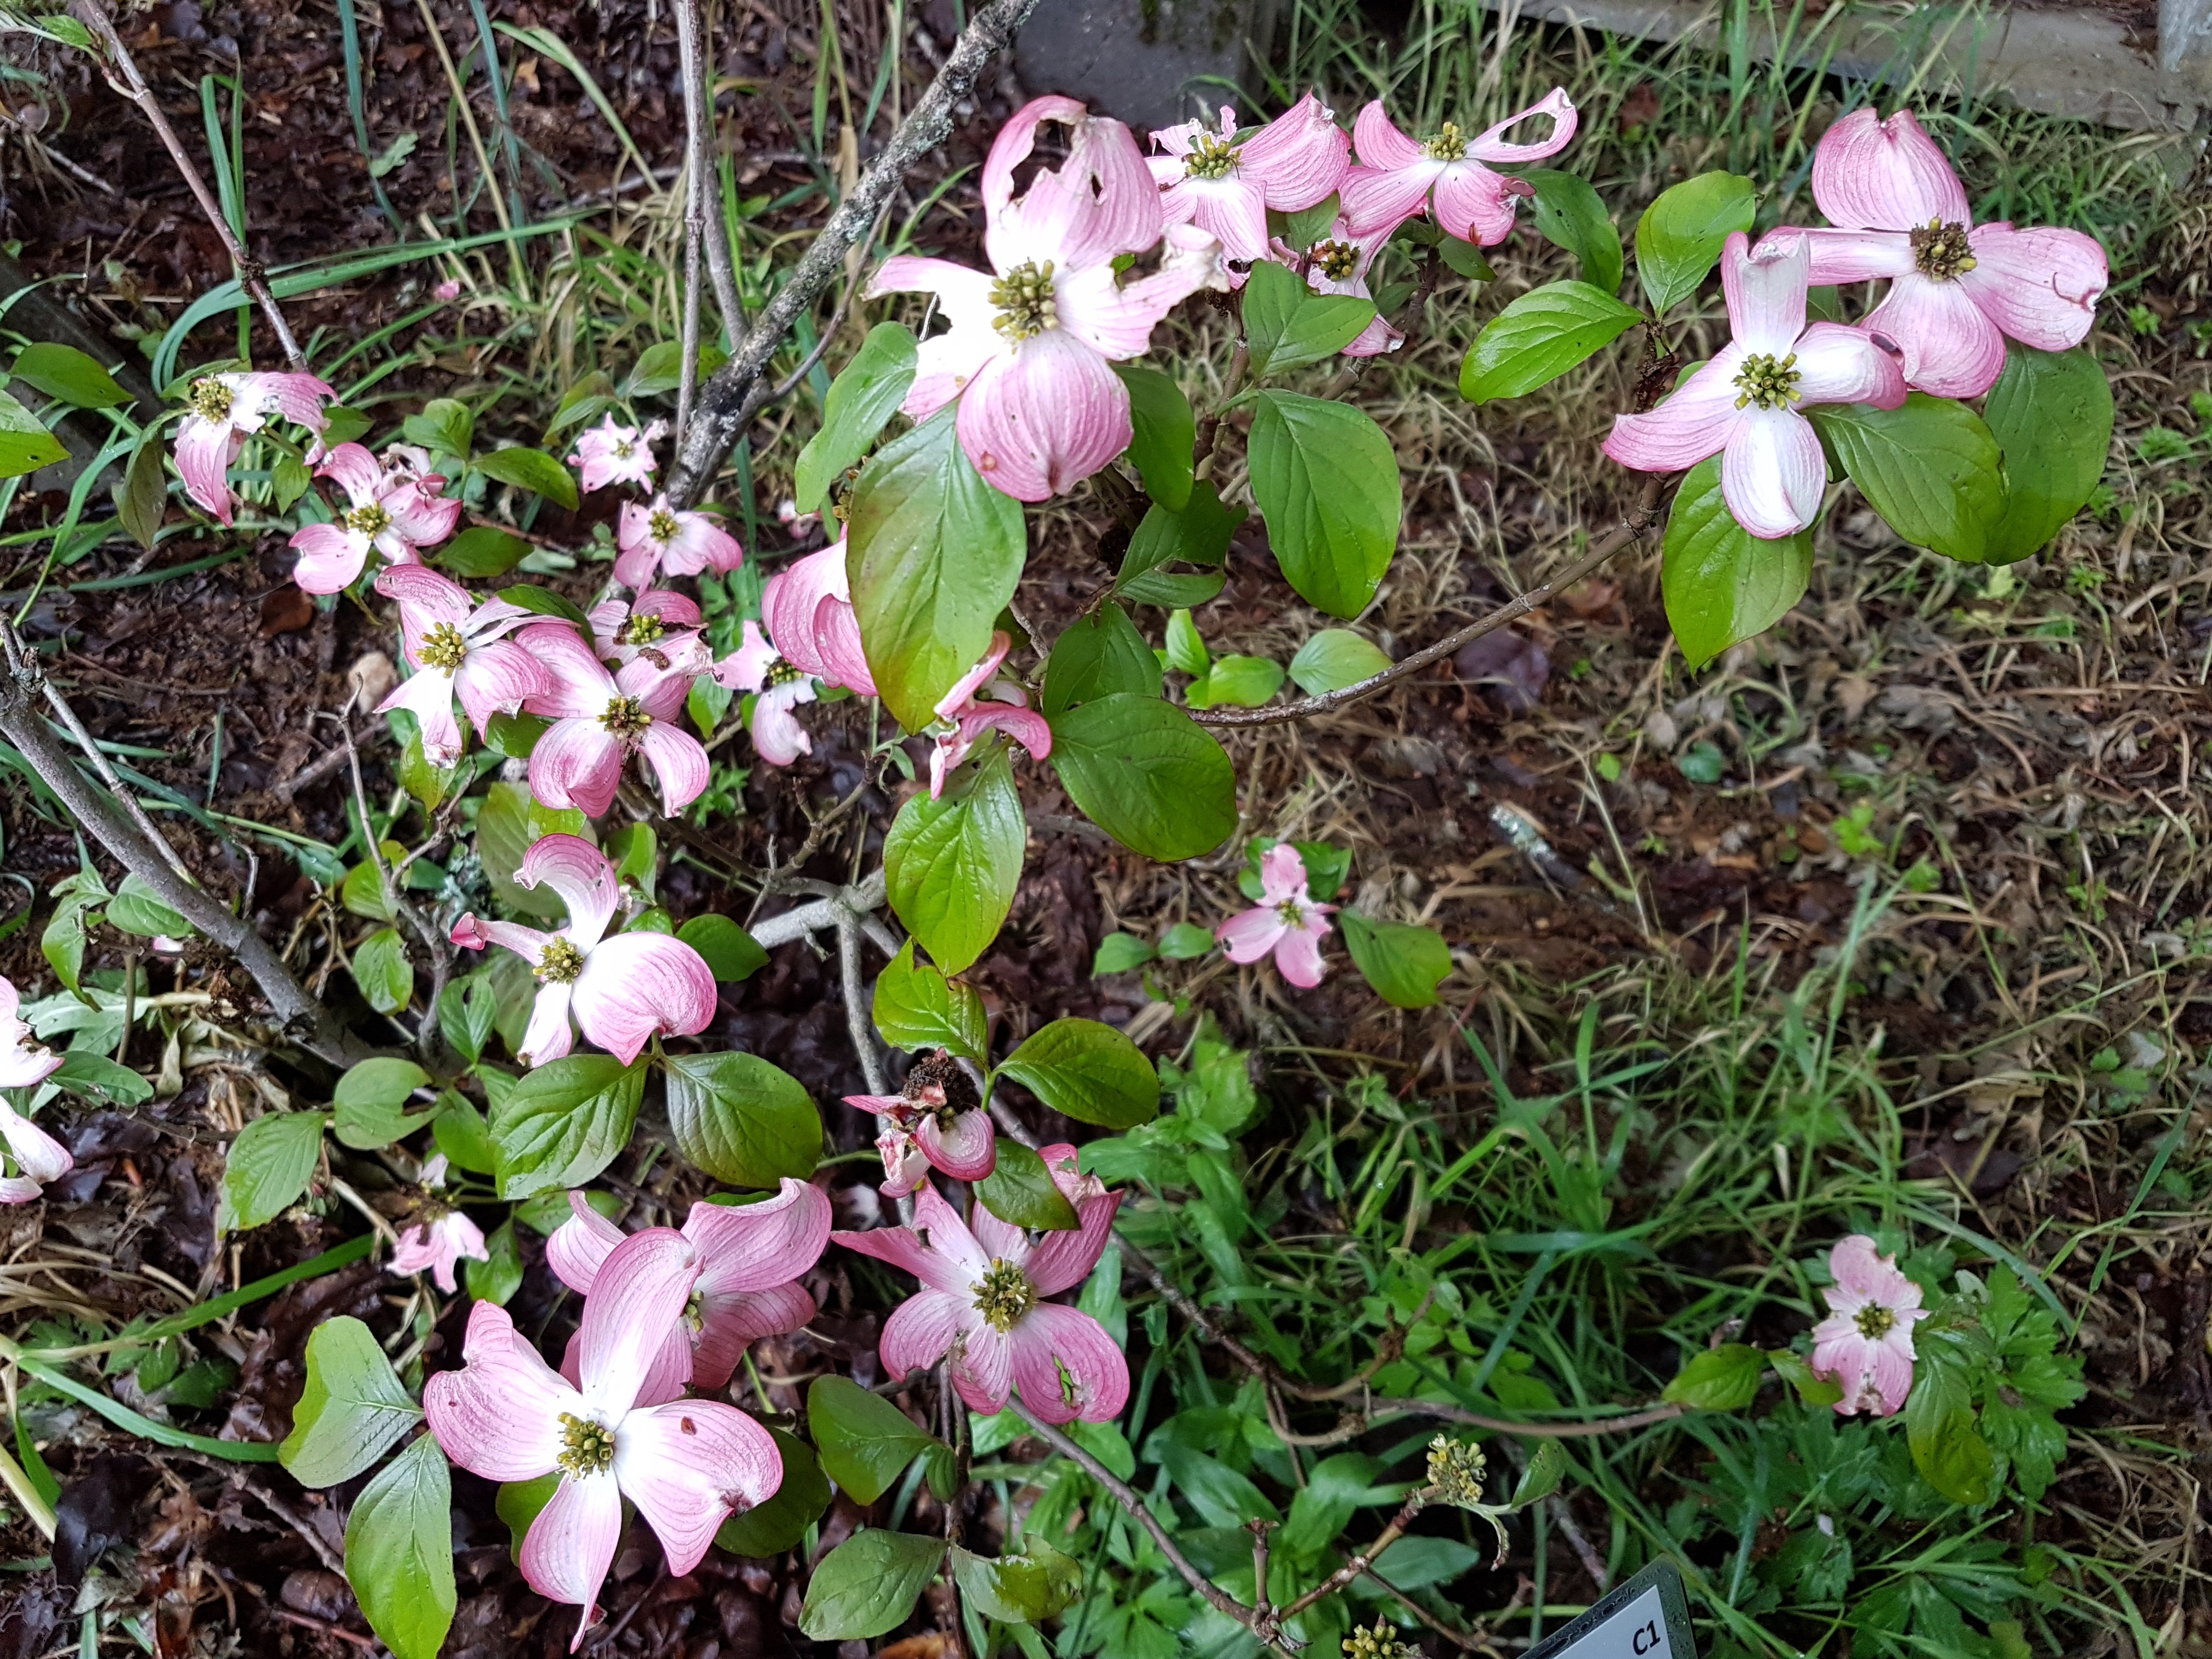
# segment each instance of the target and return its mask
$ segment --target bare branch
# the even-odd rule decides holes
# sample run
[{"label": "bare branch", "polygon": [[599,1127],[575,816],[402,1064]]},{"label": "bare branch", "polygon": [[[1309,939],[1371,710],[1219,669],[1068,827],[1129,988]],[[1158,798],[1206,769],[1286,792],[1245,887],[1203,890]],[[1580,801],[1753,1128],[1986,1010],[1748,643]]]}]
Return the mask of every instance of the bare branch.
[{"label": "bare branch", "polygon": [[[57,686],[49,679],[45,681],[45,694],[48,703],[91,762],[102,780],[140,832],[160,850],[172,868],[190,881],[190,873],[166,838],[145,812],[132,793],[126,789],[112,766]],[[21,648],[12,625],[7,630],[6,647],[11,668],[19,667],[18,653]]]}]

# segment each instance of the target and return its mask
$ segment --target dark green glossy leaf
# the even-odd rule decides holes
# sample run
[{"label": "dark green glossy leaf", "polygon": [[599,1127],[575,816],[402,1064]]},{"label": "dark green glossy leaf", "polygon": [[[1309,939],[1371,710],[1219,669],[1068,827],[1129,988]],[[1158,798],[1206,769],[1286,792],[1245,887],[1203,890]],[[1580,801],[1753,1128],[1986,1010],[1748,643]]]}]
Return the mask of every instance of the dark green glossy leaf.
[{"label": "dark green glossy leaf", "polygon": [[1252,490],[1267,526],[1271,545],[1290,585],[1316,607],[1345,618],[1357,616],[1372,599],[1395,549],[1402,513],[1402,489],[1396,454],[1387,435],[1365,414],[1349,405],[1266,388],[1256,394],[1248,452]]},{"label": "dark green glossy leaf", "polygon": [[999,1068],[997,1074],[1019,1082],[1051,1109],[1081,1121],[1120,1131],[1152,1121],[1157,1115],[1160,1085],[1153,1066],[1125,1033],[1097,1021],[1073,1018],[1054,1020],[1029,1036]]},{"label": "dark green glossy leaf", "polygon": [[1170,860],[1197,856],[1220,845],[1237,825],[1235,770],[1219,744],[1182,710],[1157,698],[1122,693],[1097,698],[1054,717],[1053,765],[1077,807],[1119,842],[1150,857]]},{"label": "dark green glossy leaf", "polygon": [[997,1140],[996,1164],[993,1173],[976,1186],[975,1193],[986,1209],[1003,1221],[1028,1229],[1045,1231],[1073,1230],[1080,1223],[1074,1206],[1054,1183],[1045,1162],[1036,1152],[1002,1134]]},{"label": "dark green glossy leaf", "polygon": [[1476,404],[1533,392],[1580,364],[1641,321],[1641,314],[1589,283],[1563,280],[1520,295],[1485,326],[1463,362],[1459,380],[1462,395]]},{"label": "dark green glossy leaf", "polygon": [[889,901],[902,922],[915,934],[945,973],[959,973],[973,963],[993,942],[1009,912],[1021,872],[1028,834],[1007,755],[1002,750],[971,769],[964,786],[956,782],[941,799],[917,794],[902,807],[885,841],[884,856]]},{"label": "dark green glossy leaf", "polygon": [[1723,495],[1719,455],[1698,464],[1684,478],[1673,503],[1663,541],[1662,592],[1668,620],[1690,668],[1698,669],[1733,645],[1765,631],[1796,605],[1809,582],[1814,541],[1810,530],[1773,540],[1753,537],[1735,520]]},{"label": "dark green glossy leaf", "polygon": [[819,1114],[803,1085],[767,1060],[746,1053],[671,1055],[666,1058],[666,1106],[672,1133],[684,1158],[727,1185],[773,1189],[786,1176],[803,1180],[811,1175],[822,1155],[823,1133]]},{"label": "dark green glossy leaf", "polygon": [[1181,512],[1188,503],[1193,485],[1195,418],[1188,398],[1172,378],[1157,368],[1137,363],[1117,363],[1114,367],[1129,392],[1133,435],[1127,457],[1140,475],[1152,501],[1173,512]]}]

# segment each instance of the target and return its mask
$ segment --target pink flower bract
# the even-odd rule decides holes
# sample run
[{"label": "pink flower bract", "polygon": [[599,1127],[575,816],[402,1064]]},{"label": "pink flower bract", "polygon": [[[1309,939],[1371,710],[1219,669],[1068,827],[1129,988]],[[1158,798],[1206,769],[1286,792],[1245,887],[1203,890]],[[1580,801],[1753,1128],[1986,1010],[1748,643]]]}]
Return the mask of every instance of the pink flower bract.
[{"label": "pink flower bract", "polygon": [[998,677],[998,672],[1011,647],[1011,637],[1003,631],[994,631],[990,653],[945,694],[934,708],[939,720],[951,728],[938,737],[931,758],[931,795],[939,797],[952,770],[960,765],[986,732],[1002,729],[1038,760],[1049,757],[1053,744],[1052,728],[1043,715],[1028,708],[1028,692],[1015,680]]},{"label": "pink flower bract", "polygon": [[1042,1299],[1075,1287],[1091,1273],[1108,1241],[1121,1196],[1075,1173],[1075,1149],[1064,1145],[1040,1149],[1054,1182],[1076,1206],[1081,1224],[1074,1231],[1048,1232],[1033,1246],[1025,1231],[1000,1220],[978,1204],[966,1224],[934,1189],[924,1184],[915,1196],[915,1226],[833,1233],[836,1242],[917,1275],[923,1287],[894,1312],[882,1331],[880,1357],[887,1375],[899,1378],[927,1368],[950,1352],[952,1385],[972,1410],[989,1414],[1003,1409],[1017,1389],[1025,1410],[1044,1422],[1105,1421],[1117,1416],[1127,1400],[1128,1377],[1123,1354],[1096,1320],[1075,1309]]},{"label": "pink flower bract", "polygon": [[462,1258],[489,1261],[489,1253],[482,1231],[462,1211],[448,1208],[417,1222],[401,1233],[390,1264],[392,1273],[405,1276],[430,1271],[439,1289],[451,1295],[457,1290],[456,1266]]},{"label": "pink flower bract", "polygon": [[681,714],[699,670],[690,659],[659,665],[642,655],[611,674],[568,623],[549,622],[526,628],[515,637],[548,670],[553,685],[526,702],[526,712],[549,717],[555,722],[538,740],[528,762],[530,789],[539,801],[556,809],[575,807],[597,818],[611,807],[628,759],[641,753],[653,769],[664,813],[672,817],[705,790],[710,766],[702,744],[681,725]]},{"label": "pink flower bract", "polygon": [[1915,1355],[1912,1327],[1926,1316],[1921,1289],[1896,1267],[1894,1257],[1878,1255],[1873,1238],[1854,1234],[1840,1241],[1831,1251],[1830,1267],[1834,1282],[1822,1292],[1832,1313],[1814,1329],[1813,1370],[1839,1383],[1844,1392],[1834,1408],[1840,1414],[1892,1415],[1904,1407],[1911,1387]]},{"label": "pink flower bract", "polygon": [[641,429],[619,424],[612,414],[608,414],[599,426],[581,433],[568,461],[580,468],[581,490],[590,494],[617,482],[645,486],[658,467],[650,446],[665,431],[662,423],[656,422]]},{"label": "pink flower bract", "polygon": [[[61,1178],[73,1168],[73,1159],[66,1148],[5,1102],[0,1100],[0,1139],[15,1164],[15,1174],[0,1173],[0,1203],[21,1203],[38,1199],[44,1185]],[[63,1065],[64,1058],[33,1042],[30,1028],[19,1016],[20,995],[10,981],[0,976],[0,1088],[33,1088],[44,1081]]]},{"label": "pink flower bract", "polygon": [[[1513,226],[1513,198],[1533,193],[1527,184],[1495,171],[1486,163],[1526,163],[1550,157],[1571,142],[1579,118],[1564,88],[1555,88],[1542,100],[1470,139],[1449,122],[1426,142],[1416,142],[1394,125],[1378,100],[1364,106],[1355,122],[1354,143],[1359,158],[1341,185],[1342,216],[1358,238],[1383,240],[1399,225],[1432,209],[1437,224],[1449,235],[1482,246],[1502,242]],[[1526,144],[1504,142],[1503,135],[1522,121],[1539,115],[1550,116],[1553,127],[1547,138]]]},{"label": "pink flower bract", "polygon": [[245,436],[262,429],[270,414],[277,414],[319,436],[326,425],[322,400],[336,398],[332,386],[310,374],[246,372],[204,375],[194,380],[187,394],[187,409],[175,441],[174,460],[189,496],[227,526],[232,524],[235,499],[228,484],[227,471],[241,451]]},{"label": "pink flower bract", "polygon": [[497,945],[524,957],[540,985],[519,1059],[531,1067],[568,1054],[574,1045],[568,1023],[572,1012],[586,1038],[629,1064],[655,1034],[696,1035],[712,1021],[718,999],[712,971],[692,946],[669,935],[646,930],[605,936],[620,903],[618,879],[606,856],[579,836],[558,833],[541,838],[526,852],[515,878],[524,887],[549,886],[566,903],[567,925],[549,933],[515,923],[463,915],[452,930],[453,943],[471,950]]},{"label": "pink flower bract", "polygon": [[1830,126],[1815,151],[1811,183],[1815,202],[1834,228],[1807,230],[1814,284],[1890,278],[1889,292],[1863,326],[1896,343],[1907,382],[1935,395],[1972,398],[1987,391],[2002,370],[2006,336],[2040,350],[2063,351],[2085,338],[2110,276],[2105,251],[2094,238],[2069,229],[1972,223],[1964,186],[1943,154],[1909,111],[1881,121],[1873,108],[1861,108]]},{"label": "pink flower bract", "polygon": [[696,603],[685,595],[666,589],[646,589],[628,603],[611,598],[588,612],[593,630],[593,647],[601,659],[624,665],[643,658],[659,668],[678,668],[695,675],[707,672],[712,663],[701,633],[702,614]]},{"label": "pink flower bract", "polygon": [[404,708],[415,714],[425,757],[439,767],[453,765],[462,752],[462,736],[453,710],[457,698],[480,735],[495,714],[517,713],[526,699],[553,690],[552,678],[535,656],[506,635],[534,619],[533,613],[495,598],[478,604],[459,586],[421,563],[390,566],[377,577],[376,591],[400,604],[404,655],[416,672],[379,705],[380,713]]},{"label": "pink flower bract", "polygon": [[1644,471],[1675,472],[1722,453],[1722,489],[1733,516],[1753,536],[1771,539],[1795,534],[1818,517],[1827,483],[1827,465],[1818,436],[1796,406],[1802,403],[1864,403],[1891,409],[1904,401],[1906,387],[1898,362],[1862,330],[1826,321],[1806,324],[1810,254],[1802,232],[1777,232],[1753,249],[1741,232],[1730,234],[1720,264],[1733,340],[1650,413],[1618,415],[1603,448],[1620,465]]},{"label": "pink flower bract", "polygon": [[558,1487],[528,1529],[519,1556],[522,1572],[539,1595],[582,1608],[572,1652],[599,1615],[595,1599],[616,1555],[627,1498],[659,1535],[672,1576],[696,1568],[723,1519],[770,1498],[782,1483],[781,1457],[767,1431],[738,1408],[718,1401],[678,1399],[641,1404],[644,1385],[671,1329],[679,1322],[700,1276],[690,1243],[671,1229],[653,1229],[626,1239],[599,1264],[577,1340],[578,1382],[565,1381],[517,1332],[504,1309],[483,1300],[472,1307],[464,1348],[465,1367],[431,1376],[423,1402],[430,1429],[448,1458],[488,1480],[518,1483],[558,1473]]},{"label": "pink flower bract", "polygon": [[336,479],[350,503],[332,522],[304,526],[289,539],[299,556],[294,580],[305,592],[319,594],[342,592],[358,578],[373,552],[393,564],[420,563],[420,549],[436,544],[452,535],[462,503],[441,498],[443,477],[417,473],[404,459],[400,467],[390,470],[358,443],[337,445],[318,471],[318,476]]},{"label": "pink flower bract", "polygon": [[886,1177],[879,1190],[890,1198],[908,1196],[921,1185],[932,1166],[955,1180],[975,1182],[988,1178],[997,1166],[996,1131],[972,1080],[945,1049],[916,1060],[900,1096],[847,1096],[845,1103],[890,1121],[876,1139]]},{"label": "pink flower bract", "polygon": [[767,581],[761,598],[764,630],[793,665],[830,685],[842,686],[862,696],[877,696],[861,644],[855,610],[850,597],[846,541],[842,538],[828,547],[799,560]]},{"label": "pink flower bract", "polygon": [[1258,129],[1239,129],[1234,109],[1222,106],[1216,131],[1198,119],[1151,133],[1153,143],[1167,154],[1147,158],[1150,170],[1162,189],[1164,215],[1169,224],[1193,223],[1218,240],[1228,258],[1249,263],[1268,257],[1267,210],[1294,212],[1313,207],[1337,190],[1349,165],[1349,137],[1334,122],[1334,114],[1310,91],[1286,112]]},{"label": "pink flower bract", "polygon": [[1308,989],[1319,984],[1325,972],[1319,942],[1333,927],[1325,917],[1337,907],[1311,899],[1304,860],[1295,847],[1285,842],[1270,848],[1261,858],[1262,902],[1221,923],[1215,936],[1231,962],[1254,963],[1272,952],[1278,969],[1291,983]]},{"label": "pink flower bract", "polygon": [[674,508],[664,495],[657,495],[649,506],[632,501],[622,505],[617,538],[619,552],[614,568],[615,580],[634,589],[647,588],[659,572],[671,575],[696,574],[708,569],[722,573],[736,568],[743,561],[743,548],[737,539],[723,529],[715,513]]},{"label": "pink flower bract", "polygon": [[[1152,275],[1121,285],[1113,261],[1159,244],[1164,227],[1160,194],[1127,128],[1062,95],[1035,99],[1010,119],[994,141],[981,176],[989,273],[939,259],[901,255],[884,262],[869,291],[933,293],[950,330],[921,343],[918,371],[903,409],[919,421],[958,398],[957,439],[986,481],[1017,500],[1042,501],[1099,471],[1126,449],[1133,435],[1129,394],[1110,363],[1142,355],[1160,318],[1208,278],[1203,261],[1170,261]],[[1050,120],[1070,128],[1070,155],[1056,171],[1040,172],[1018,201],[1013,198],[1014,171],[1030,156],[1038,126]]]}]

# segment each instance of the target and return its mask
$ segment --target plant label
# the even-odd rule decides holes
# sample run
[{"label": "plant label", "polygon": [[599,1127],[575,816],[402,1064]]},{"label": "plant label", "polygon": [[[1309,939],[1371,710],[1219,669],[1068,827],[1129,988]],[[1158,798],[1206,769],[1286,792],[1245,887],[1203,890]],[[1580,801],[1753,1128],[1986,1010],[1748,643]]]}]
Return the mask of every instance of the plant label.
[{"label": "plant label", "polygon": [[1528,1651],[1526,1659],[1698,1659],[1680,1575],[1671,1562],[1655,1562],[1604,1596],[1590,1610]]}]

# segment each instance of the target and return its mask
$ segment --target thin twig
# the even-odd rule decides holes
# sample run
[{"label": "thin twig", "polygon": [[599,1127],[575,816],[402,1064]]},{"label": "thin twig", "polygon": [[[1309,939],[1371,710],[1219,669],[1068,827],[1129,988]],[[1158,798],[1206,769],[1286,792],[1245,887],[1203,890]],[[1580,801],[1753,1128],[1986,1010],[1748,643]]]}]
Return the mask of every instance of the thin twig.
[{"label": "thin twig", "polygon": [[1297,1598],[1276,1615],[1284,1620],[1291,1618],[1327,1596],[1346,1588],[1368,1570],[1407,1530],[1431,1499],[1431,1489],[1425,1488],[1410,1496],[1393,1519],[1372,1543],[1347,1559],[1334,1573]]},{"label": "thin twig", "polygon": [[678,0],[675,8],[685,123],[685,231],[681,314],[681,347],[676,436],[678,449],[689,428],[697,386],[698,348],[700,341],[704,185],[702,169],[702,112],[696,0]]},{"label": "thin twig", "polygon": [[1289,722],[1334,712],[1370,696],[1452,655],[1470,642],[1516,620],[1583,580],[1643,535],[1656,522],[1665,477],[1655,474],[1649,477],[1636,506],[1623,520],[1565,570],[1495,611],[1370,678],[1342,689],[1288,704],[1253,708],[1220,708],[1194,711],[1190,717],[1200,725],[1223,727],[1243,727]]},{"label": "thin twig", "polygon": [[235,267],[240,284],[258,304],[272,329],[291,370],[306,373],[307,362],[268,284],[263,265],[248,252],[229,223],[118,35],[103,0],[70,0],[70,11],[92,32],[103,56],[123,77],[119,84],[111,73],[110,84],[137,105],[153,126],[203,212],[223,243]]},{"label": "thin twig", "polygon": [[[47,702],[90,761],[101,779],[140,831],[161,850],[172,867],[187,880],[194,879],[186,866],[129,790],[58,687],[48,678],[44,684]],[[12,668],[18,646],[12,626],[8,630],[8,650]]]},{"label": "thin twig", "polygon": [[1485,1640],[1455,1630],[1443,1623],[1401,1589],[1382,1577],[1370,1567],[1365,1571],[1364,1576],[1429,1628],[1464,1651],[1479,1651],[1489,1645]]},{"label": "thin twig", "polygon": [[736,280],[726,218],[720,198],[714,112],[714,73],[710,40],[702,20],[697,0],[676,0],[675,10],[685,90],[687,125],[687,165],[698,182],[696,200],[709,276],[714,290],[724,335],[734,344],[746,322]]},{"label": "thin twig", "polygon": [[864,1006],[860,958],[861,931],[857,916],[845,909],[836,920],[842,989],[845,1003],[848,1034],[858,1057],[869,1093],[884,1096],[888,1086],[868,1008]]}]

